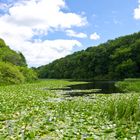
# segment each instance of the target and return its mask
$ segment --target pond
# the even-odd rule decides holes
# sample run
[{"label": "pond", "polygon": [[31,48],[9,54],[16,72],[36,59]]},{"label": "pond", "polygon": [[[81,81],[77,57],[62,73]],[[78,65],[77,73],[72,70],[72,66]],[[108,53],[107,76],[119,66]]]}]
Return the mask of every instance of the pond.
[{"label": "pond", "polygon": [[70,85],[66,87],[62,88],[50,89],[48,90],[58,90],[65,91],[62,93],[66,96],[72,96],[70,97],[77,96],[89,96],[91,94],[110,94],[119,93],[123,93],[122,91],[115,86],[116,81],[91,81],[93,82],[89,82],[82,84]]},{"label": "pond", "polygon": [[115,85],[116,81],[95,81],[91,82],[83,84],[73,85],[71,85],[67,86],[71,88],[70,89],[76,90],[80,90],[95,89],[102,89],[98,92],[101,93],[109,94],[114,93],[120,93],[121,92]]}]

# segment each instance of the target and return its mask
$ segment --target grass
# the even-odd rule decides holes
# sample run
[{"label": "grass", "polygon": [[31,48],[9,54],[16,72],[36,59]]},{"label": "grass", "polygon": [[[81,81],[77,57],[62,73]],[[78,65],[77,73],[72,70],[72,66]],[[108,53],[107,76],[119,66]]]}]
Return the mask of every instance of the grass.
[{"label": "grass", "polygon": [[140,93],[140,79],[134,79],[130,78],[128,79],[123,80],[125,81],[121,81],[117,83],[116,84],[117,88],[118,87],[125,92],[136,92]]},{"label": "grass", "polygon": [[[73,82],[62,80],[42,80],[36,83],[19,85],[9,86],[1,86],[0,89],[0,140],[110,140],[135,139],[140,140],[140,92],[136,93],[116,94],[111,95],[95,94],[90,95],[90,97],[74,97],[69,100],[65,99],[64,95],[59,93],[64,91],[52,90],[45,90],[46,88],[50,89],[55,88],[62,88],[70,84],[78,84],[81,82]],[[134,83],[133,87],[134,89],[139,89],[140,86],[138,81],[136,81],[137,88]],[[119,86],[123,85],[127,81],[116,84]],[[127,92],[130,86],[125,86]],[[127,82],[128,85],[131,81]],[[58,100],[63,99],[65,100]]]}]

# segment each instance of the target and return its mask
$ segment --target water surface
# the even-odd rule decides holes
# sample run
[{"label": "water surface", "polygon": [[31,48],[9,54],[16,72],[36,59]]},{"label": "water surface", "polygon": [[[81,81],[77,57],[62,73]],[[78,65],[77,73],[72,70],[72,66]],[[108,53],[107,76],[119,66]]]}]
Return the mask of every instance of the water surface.
[{"label": "water surface", "polygon": [[116,81],[95,81],[91,82],[82,84],[74,85],[69,85],[68,87],[72,90],[80,90],[95,89],[102,89],[98,92],[101,93],[107,94],[116,93],[120,93],[121,92],[120,89],[118,89],[115,85]]},{"label": "water surface", "polygon": [[91,94],[107,94],[122,93],[122,91],[115,86],[116,81],[91,81],[93,82],[88,82],[83,84],[69,85],[67,87],[61,88],[47,89],[50,90],[60,90],[65,92],[61,92],[66,96],[72,96],[70,97],[77,96],[89,96]]}]

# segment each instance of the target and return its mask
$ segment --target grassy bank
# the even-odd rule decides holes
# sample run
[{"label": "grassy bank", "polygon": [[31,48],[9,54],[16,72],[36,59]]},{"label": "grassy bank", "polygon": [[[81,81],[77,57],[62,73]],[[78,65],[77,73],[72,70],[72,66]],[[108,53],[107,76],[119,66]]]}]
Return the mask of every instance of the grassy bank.
[{"label": "grassy bank", "polygon": [[[2,140],[17,139],[22,140],[26,139],[31,140],[44,140],[48,139],[53,140],[81,140],[79,139],[88,140],[121,140],[126,138],[129,139],[140,139],[140,97],[139,93],[115,94],[111,95],[93,94],[87,97],[64,97],[64,91],[58,90],[46,90],[52,88],[61,88],[67,85],[72,84],[76,84],[80,82],[73,82],[62,80],[44,80],[37,83],[10,86],[0,87],[0,139]],[[118,86],[123,85],[123,81],[122,83],[118,83]]]},{"label": "grassy bank", "polygon": [[136,92],[140,93],[140,79],[136,79],[131,78],[127,79],[126,79],[123,81],[116,83],[116,86],[122,90],[122,91],[127,92]]}]

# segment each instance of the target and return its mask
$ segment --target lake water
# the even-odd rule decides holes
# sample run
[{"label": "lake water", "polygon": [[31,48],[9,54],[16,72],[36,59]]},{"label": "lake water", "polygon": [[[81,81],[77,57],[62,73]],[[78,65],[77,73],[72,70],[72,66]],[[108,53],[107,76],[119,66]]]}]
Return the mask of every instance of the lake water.
[{"label": "lake water", "polygon": [[[70,85],[64,89],[62,90],[67,91],[66,94],[70,96],[83,96],[91,94],[109,94],[120,93],[124,93],[121,91],[115,86],[116,81],[93,81],[93,82],[81,84],[75,85]],[[92,90],[91,91],[91,92],[88,91]],[[87,90],[88,92],[85,91]]]},{"label": "lake water", "polygon": [[74,85],[70,85],[70,87],[69,85],[70,89],[76,90],[80,90],[95,89],[102,89],[98,92],[107,94],[116,93],[120,93],[121,92],[115,85],[116,81],[93,81],[93,82],[82,84]]},{"label": "lake water", "polygon": [[59,90],[64,91],[64,93],[63,91],[64,95],[73,97],[74,96],[89,96],[91,94],[109,94],[124,93],[121,91],[115,86],[116,81],[92,81],[94,82],[83,83],[85,84],[70,85],[64,88],[50,89],[48,90]]}]

